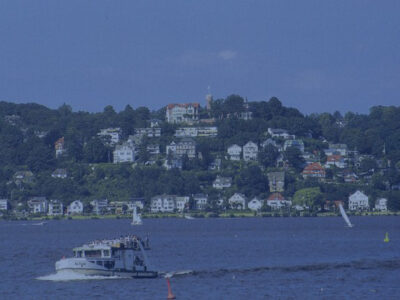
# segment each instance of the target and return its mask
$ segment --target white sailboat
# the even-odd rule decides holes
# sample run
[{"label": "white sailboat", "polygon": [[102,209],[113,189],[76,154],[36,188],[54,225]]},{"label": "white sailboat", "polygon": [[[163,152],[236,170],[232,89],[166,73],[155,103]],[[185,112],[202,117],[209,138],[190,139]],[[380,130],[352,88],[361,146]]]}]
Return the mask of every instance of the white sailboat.
[{"label": "white sailboat", "polygon": [[143,223],[141,217],[141,215],[137,213],[137,208],[135,205],[133,208],[133,212],[131,225],[142,225]]},{"label": "white sailboat", "polygon": [[348,226],[349,227],[353,227],[353,225],[350,221],[342,205],[343,204],[339,204],[339,208],[342,216]]}]

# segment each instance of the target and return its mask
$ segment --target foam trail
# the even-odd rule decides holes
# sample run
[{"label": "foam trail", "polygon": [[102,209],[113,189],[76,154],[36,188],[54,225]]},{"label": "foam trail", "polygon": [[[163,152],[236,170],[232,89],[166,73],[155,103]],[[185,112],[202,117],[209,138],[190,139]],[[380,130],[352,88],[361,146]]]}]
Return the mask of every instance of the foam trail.
[{"label": "foam trail", "polygon": [[78,273],[71,271],[66,270],[62,271],[59,271],[56,273],[38,277],[37,280],[58,281],[64,281],[83,280],[104,280],[117,279],[121,279],[121,277],[115,276],[87,275]]},{"label": "foam trail", "polygon": [[163,272],[159,272],[160,277],[161,276],[164,276],[164,278],[170,278],[174,277],[181,276],[189,275],[195,273],[195,271],[191,270],[183,270],[181,271],[177,271]]}]

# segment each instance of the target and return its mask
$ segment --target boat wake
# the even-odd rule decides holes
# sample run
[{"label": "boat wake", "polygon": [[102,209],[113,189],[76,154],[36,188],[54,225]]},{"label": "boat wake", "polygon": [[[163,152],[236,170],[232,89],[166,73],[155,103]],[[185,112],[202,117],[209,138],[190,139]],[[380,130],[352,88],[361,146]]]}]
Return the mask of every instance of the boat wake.
[{"label": "boat wake", "polygon": [[287,273],[299,272],[325,271],[343,269],[366,269],[364,270],[373,269],[400,269],[400,259],[394,259],[392,260],[386,260],[382,261],[376,260],[363,260],[339,263],[325,263],[305,265],[285,266],[259,267],[234,269],[224,269],[224,268],[213,270],[193,270],[181,271],[161,272],[160,275],[167,278],[176,277],[194,276],[205,277],[220,277],[232,274],[246,274],[270,271],[279,272],[289,272]]},{"label": "boat wake", "polygon": [[174,277],[190,275],[196,272],[192,270],[183,270],[181,271],[177,271],[163,272],[159,272],[159,275],[164,277],[165,278],[170,278]]},{"label": "boat wake", "polygon": [[73,271],[61,270],[56,273],[38,277],[36,278],[37,280],[54,281],[64,281],[85,280],[106,280],[117,279],[121,279],[121,277],[115,276],[111,276],[91,275],[87,275],[74,272]]}]

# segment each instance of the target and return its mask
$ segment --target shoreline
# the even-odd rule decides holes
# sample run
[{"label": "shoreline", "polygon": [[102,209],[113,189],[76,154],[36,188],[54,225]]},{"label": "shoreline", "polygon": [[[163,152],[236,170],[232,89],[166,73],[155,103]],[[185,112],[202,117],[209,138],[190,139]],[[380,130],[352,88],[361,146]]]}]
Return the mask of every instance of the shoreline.
[{"label": "shoreline", "polygon": [[[188,214],[195,219],[220,218],[285,218],[298,217],[302,218],[323,217],[341,217],[340,212],[325,212],[321,213],[305,212],[297,212],[293,213],[285,212],[264,212],[260,213],[231,211],[231,212],[218,213],[206,212],[196,212]],[[23,218],[9,217],[1,217],[0,221],[39,221],[62,220],[85,220],[108,219],[131,219],[131,215],[74,215],[72,216],[52,216],[30,217]],[[170,218],[183,219],[186,217],[179,213],[149,213],[141,215],[143,219],[159,219]],[[400,216],[400,212],[348,212],[349,217],[360,216]]]}]

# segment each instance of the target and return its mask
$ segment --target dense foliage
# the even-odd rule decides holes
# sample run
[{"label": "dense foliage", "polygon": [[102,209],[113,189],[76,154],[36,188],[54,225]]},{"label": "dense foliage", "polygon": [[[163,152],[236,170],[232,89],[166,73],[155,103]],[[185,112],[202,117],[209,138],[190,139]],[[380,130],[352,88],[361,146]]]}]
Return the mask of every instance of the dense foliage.
[{"label": "dense foliage", "polygon": [[[218,129],[218,138],[197,138],[197,152],[202,154],[200,158],[184,159],[183,170],[174,169],[170,170],[163,169],[161,160],[152,166],[145,166],[146,154],[144,145],[139,151],[138,161],[133,167],[129,164],[112,164],[112,148],[96,135],[102,128],[121,127],[124,139],[133,134],[136,127],[149,127],[149,121],[154,118],[165,120],[165,108],[158,111],[151,111],[144,107],[133,108],[128,105],[123,111],[117,112],[109,105],[100,113],[75,112],[66,104],[55,110],[36,104],[17,104],[0,102],[0,196],[10,199],[13,205],[18,202],[25,202],[30,196],[44,196],[69,202],[76,199],[87,201],[97,198],[107,198],[111,200],[126,200],[132,197],[149,197],[162,193],[184,195],[205,192],[216,200],[220,193],[211,187],[217,175],[233,177],[233,186],[222,193],[226,197],[237,191],[251,197],[259,195],[268,196],[269,192],[267,174],[268,170],[276,170],[276,160],[279,154],[272,145],[260,150],[258,161],[249,163],[225,161],[226,149],[233,144],[243,145],[249,141],[260,143],[266,139],[268,128],[283,128],[303,140],[307,151],[320,151],[329,146],[326,141],[347,144],[350,150],[357,150],[362,154],[370,154],[373,158],[364,160],[357,171],[365,174],[373,170],[369,181],[362,181],[355,185],[345,184],[338,179],[335,184],[324,183],[302,179],[300,175],[304,162],[297,148],[289,148],[282,154],[290,165],[287,171],[285,195],[299,202],[304,193],[312,195],[307,199],[315,199],[314,203],[319,205],[326,200],[344,199],[359,186],[375,197],[383,195],[389,197],[391,209],[400,209],[400,196],[397,191],[391,191],[390,186],[400,183],[400,107],[372,107],[368,116],[349,112],[342,116],[339,112],[316,114],[305,116],[296,109],[284,107],[275,96],[268,101],[248,102],[238,95],[232,95],[224,99],[219,99],[212,102],[211,110],[201,109],[200,115],[209,118],[215,118]],[[161,124],[162,136],[151,141],[144,139],[143,145],[156,142],[160,145],[161,152],[165,152],[165,146],[175,139],[173,135],[177,126],[165,123]],[[55,158],[54,143],[61,137],[65,138],[67,155],[61,158]],[[30,170],[34,175],[31,181],[16,183],[15,172]],[[69,174],[67,179],[52,178],[51,173],[58,168],[66,168]],[[222,169],[209,171],[208,167],[215,158],[222,158]],[[242,120],[239,115],[245,111],[252,111],[252,120]],[[378,172],[377,160],[386,161],[385,172]],[[330,170],[328,177],[335,179],[336,170]]]}]

